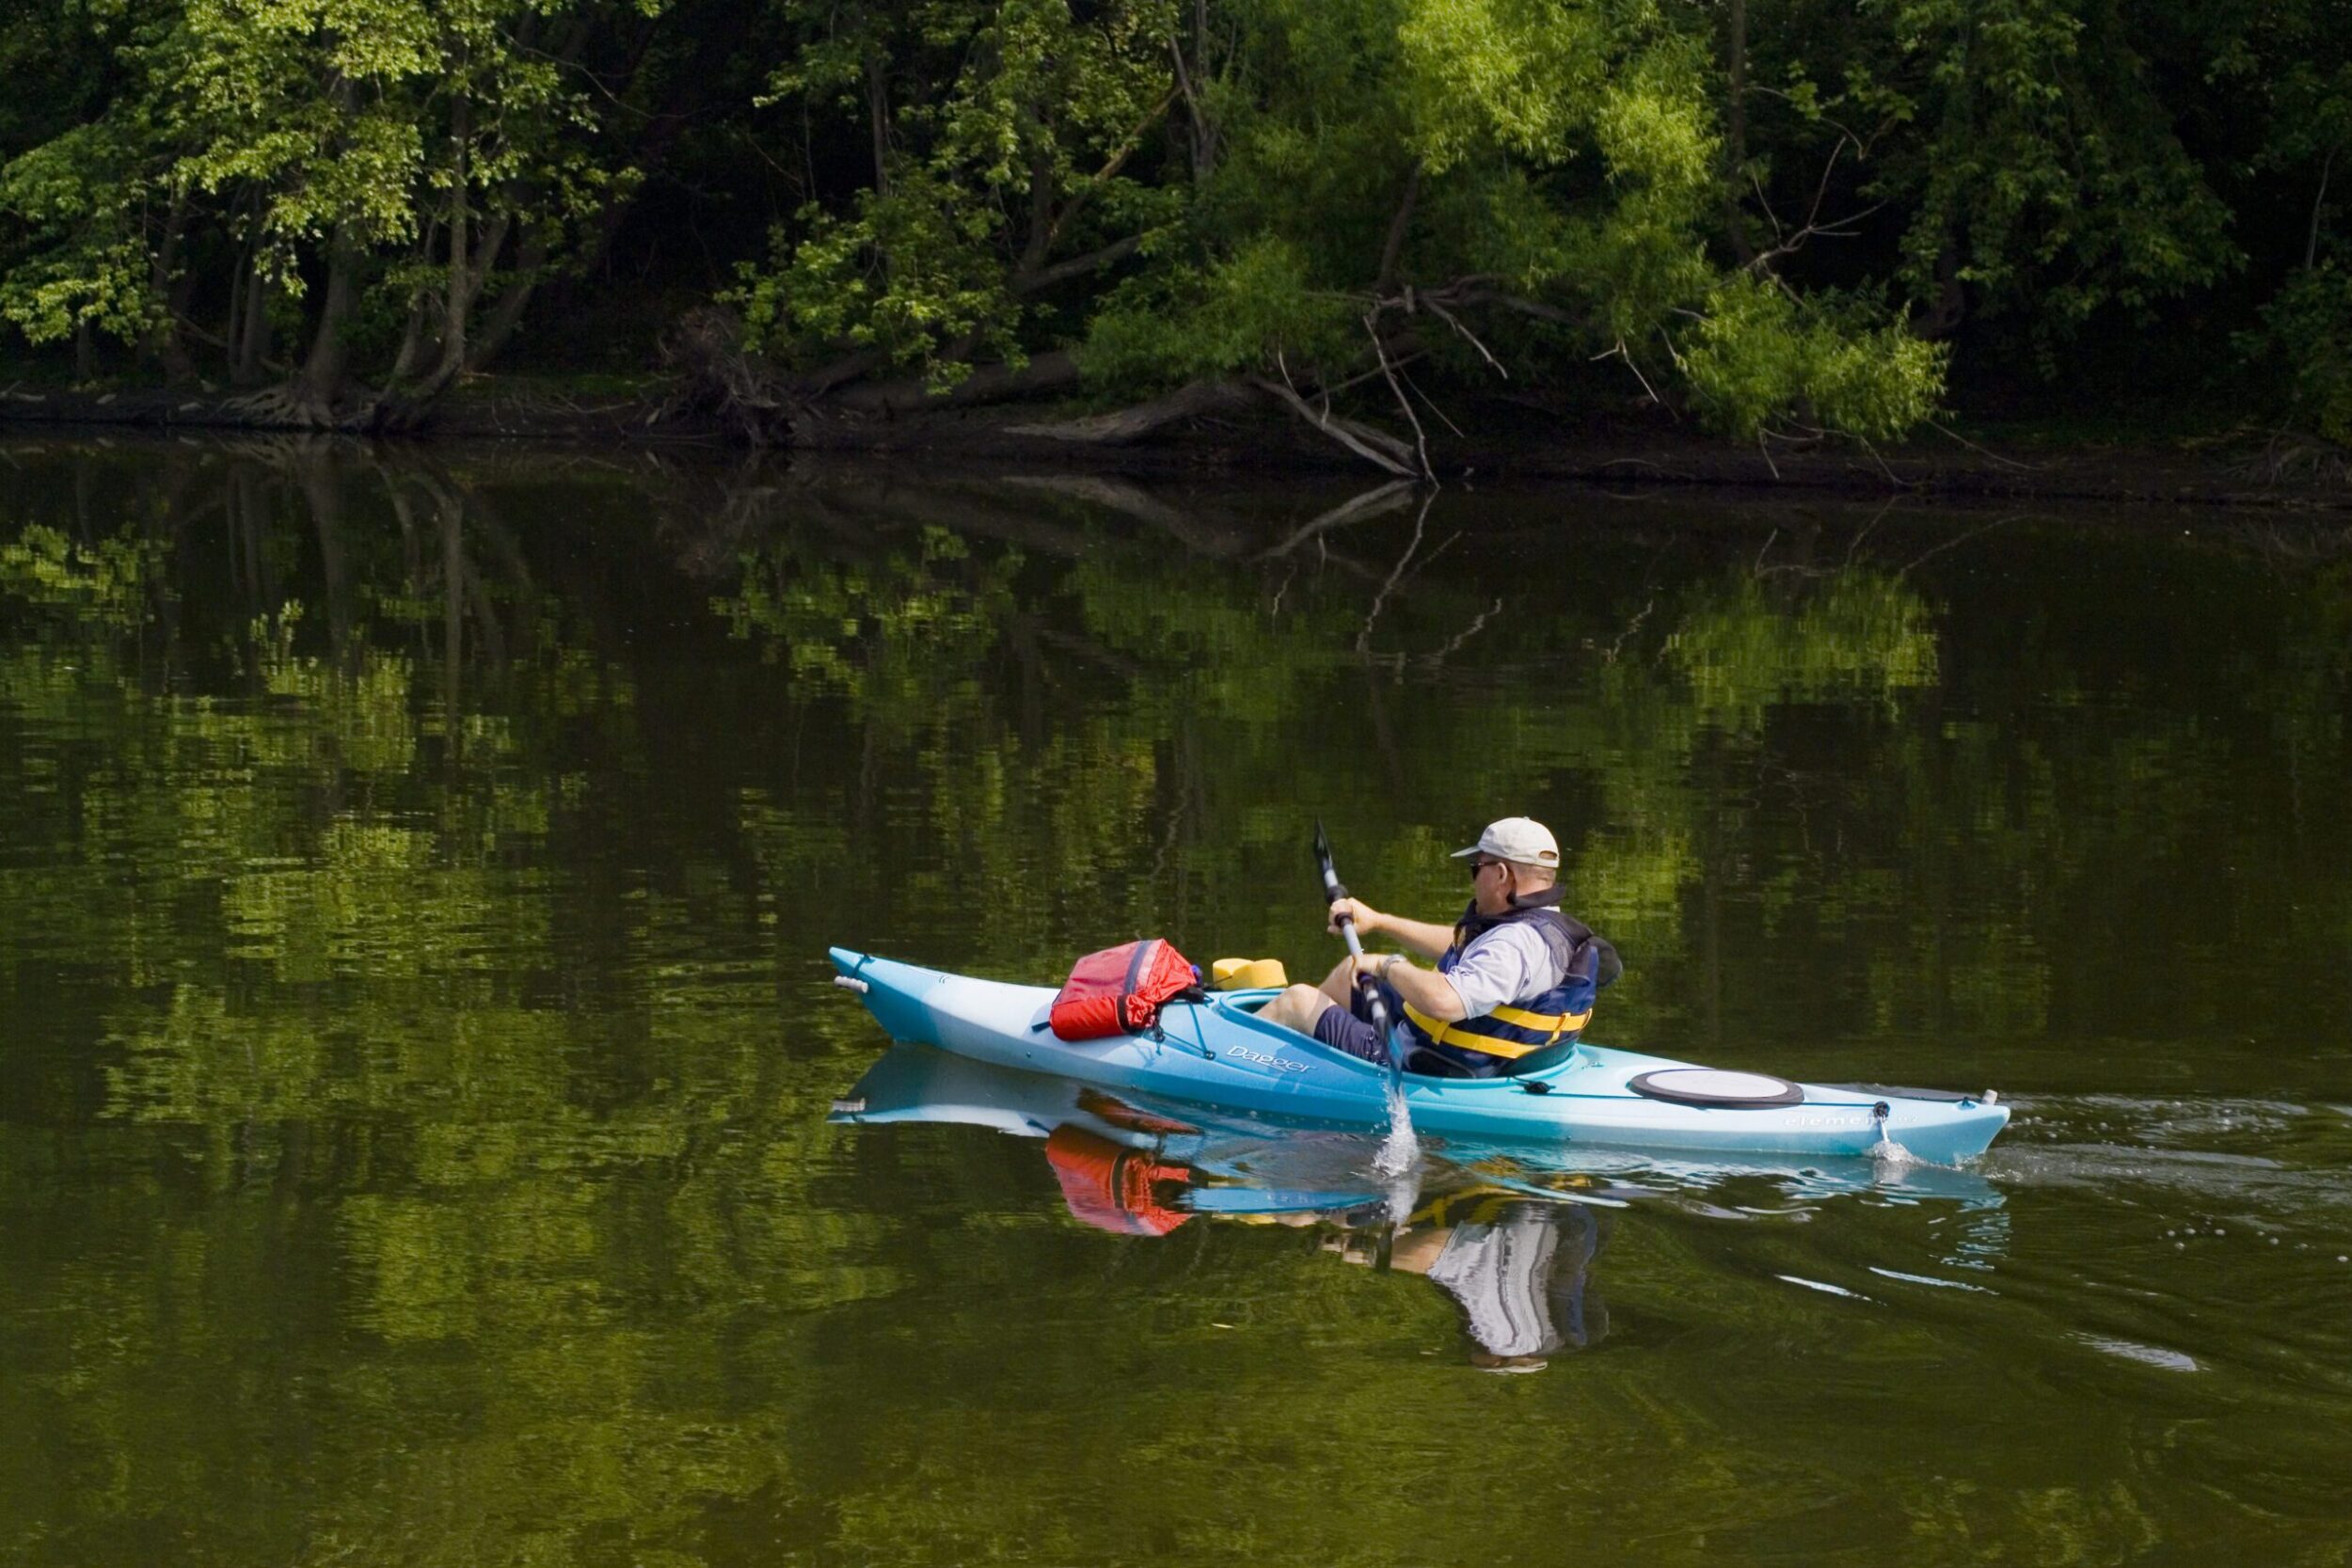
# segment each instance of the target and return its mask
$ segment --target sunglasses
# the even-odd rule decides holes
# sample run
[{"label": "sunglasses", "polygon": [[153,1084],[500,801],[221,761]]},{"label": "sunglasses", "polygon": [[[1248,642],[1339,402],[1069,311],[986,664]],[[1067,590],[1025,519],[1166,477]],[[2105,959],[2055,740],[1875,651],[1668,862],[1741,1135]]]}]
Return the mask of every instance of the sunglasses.
[{"label": "sunglasses", "polygon": [[1474,880],[1479,873],[1490,866],[1506,864],[1502,859],[1489,858],[1473,860],[1469,863],[1469,873]]}]

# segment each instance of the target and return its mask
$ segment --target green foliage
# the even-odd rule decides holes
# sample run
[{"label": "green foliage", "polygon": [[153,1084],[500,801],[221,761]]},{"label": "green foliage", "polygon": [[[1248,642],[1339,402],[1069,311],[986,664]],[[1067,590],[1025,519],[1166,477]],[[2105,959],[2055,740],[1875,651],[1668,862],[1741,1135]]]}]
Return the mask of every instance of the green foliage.
[{"label": "green foliage", "polygon": [[1288,238],[1268,234],[1202,266],[1173,266],[1132,278],[1112,293],[1091,319],[1084,363],[1089,377],[1111,387],[1182,382],[1195,377],[1341,361],[1362,341],[1360,312],[1345,295],[1314,286],[1305,254]]},{"label": "green foliage", "polygon": [[[2328,284],[2300,276],[2339,251],[2352,142],[2352,37],[2327,0],[2129,13],[2087,0],[1813,0],[1750,12],[1636,0],[32,0],[0,46],[0,73],[43,87],[0,103],[0,320],[35,348],[109,338],[178,374],[200,356],[248,380],[275,362],[423,397],[484,360],[540,284],[628,242],[641,282],[603,281],[650,335],[682,305],[714,294],[739,310],[753,347],[818,380],[919,371],[935,388],[1068,347],[1100,395],[1137,394],[1206,375],[1267,374],[1374,419],[1398,413],[1374,343],[1412,360],[1422,393],[1496,385],[1485,342],[1519,389],[1587,388],[1599,374],[1730,434],[1820,427],[1885,439],[1918,426],[1960,357],[2019,356],[2054,374],[2100,321],[2185,323],[2243,356],[2285,353],[2300,419],[2330,419]],[[623,221],[649,176],[693,233]]]},{"label": "green foliage", "polygon": [[134,341],[152,328],[163,307],[152,289],[147,207],[159,191],[151,172],[141,168],[137,147],[109,126],[82,124],[0,167],[0,212],[15,218],[17,261],[0,272],[0,315],[36,344],[62,340],[85,325]]},{"label": "green foliage", "polygon": [[1873,704],[1891,714],[1905,694],[1934,686],[1940,673],[1938,642],[1930,607],[1902,582],[1871,573],[1851,570],[1836,574],[1816,590],[1777,596],[1756,576],[1697,598],[1665,645],[1666,656],[1690,682],[1703,721],[1751,736],[1758,732],[1772,709],[1794,703]]},{"label": "green foliage", "polygon": [[844,347],[880,350],[891,363],[920,363],[934,367],[942,386],[959,380],[969,365],[944,353],[951,343],[1018,358],[1018,307],[1009,293],[996,239],[1000,214],[994,205],[971,206],[961,189],[922,169],[905,172],[888,195],[860,192],[853,215],[838,218],[814,208],[803,213],[800,231],[775,230],[775,269],[742,265],[740,288],[728,297],[739,305],[753,341],[797,357],[811,358]]},{"label": "green foliage", "polygon": [[1887,25],[1895,53],[1883,87],[1854,96],[1916,131],[1886,163],[1880,187],[1910,203],[1903,279],[1919,298],[1933,298],[1952,267],[1986,310],[2024,311],[2038,333],[2063,338],[2109,302],[2140,310],[2160,298],[2211,282],[2240,260],[2228,233],[2232,216],[2182,143],[2124,12],[2074,0],[1875,0],[1867,9]]},{"label": "green foliage", "polygon": [[1735,277],[1719,289],[1682,351],[1682,365],[1699,406],[1722,430],[1753,440],[1775,415],[1794,410],[1807,422],[1873,439],[1898,439],[1933,414],[1949,350],[1920,341],[1868,303],[1819,295],[1804,301],[1743,277]]},{"label": "green foliage", "polygon": [[[1722,150],[1705,51],[1652,6],[1557,0],[1359,0],[1341,6],[1244,8],[1255,99],[1225,126],[1226,149],[1186,228],[1153,247],[1147,270],[1112,292],[1089,322],[1083,364],[1098,384],[1158,385],[1239,370],[1353,380],[1372,356],[1363,319],[1399,281],[1437,290],[1466,277],[1494,280],[1457,307],[1514,343],[1512,374],[1540,373],[1565,360],[1612,350],[1739,435],[1800,418],[1874,436],[1899,435],[1919,422],[1941,393],[1946,357],[1848,301],[1791,299],[1720,264],[1710,245]],[[1422,346],[1459,353],[1454,325],[1430,316],[1416,335]],[[1529,338],[1519,304],[1486,293],[1523,295],[1549,325]],[[1396,277],[1375,276],[1394,240]]]},{"label": "green foliage", "polygon": [[1105,214],[1133,220],[1152,204],[1120,167],[1168,105],[1167,48],[1173,0],[1130,0],[1081,10],[1061,0],[966,1],[845,8],[810,0],[779,0],[778,9],[802,51],[776,66],[767,102],[864,113],[872,142],[870,178],[839,211],[812,202],[790,227],[773,230],[768,265],[742,264],[730,300],[741,307],[755,344],[804,356],[879,349],[888,363],[922,363],[942,386],[959,379],[976,350],[1019,363],[1025,293],[1054,255],[1093,236]]},{"label": "green foliage", "polygon": [[2265,311],[2265,332],[2253,340],[2249,347],[2269,350],[2290,369],[2293,413],[2312,430],[2338,443],[2352,445],[2352,269],[2332,260],[2295,275]]},{"label": "green foliage", "polygon": [[765,660],[785,665],[796,689],[847,697],[864,721],[892,734],[917,732],[971,703],[977,672],[996,641],[1021,560],[1015,555],[977,562],[956,536],[933,529],[914,557],[894,554],[874,564],[810,561],[797,549],[772,549],[745,557],[737,592],[713,601],[736,638],[758,641]]},{"label": "green foliage", "polygon": [[0,594],[61,612],[71,622],[119,631],[136,627],[146,620],[165,553],[159,544],[127,531],[100,540],[93,546],[76,545],[55,528],[33,524],[0,547]]},{"label": "green foliage", "polygon": [[[0,314],[39,343],[87,325],[136,343],[159,329],[185,268],[212,267],[211,287],[227,298],[260,277],[268,302],[299,302],[329,269],[380,296],[368,304],[379,316],[444,319],[451,290],[465,314],[507,289],[534,283],[569,228],[629,188],[633,177],[606,136],[599,99],[567,57],[597,24],[641,8],[599,0],[176,0],[105,23],[115,36],[116,71],[83,119],[28,146],[0,146]],[[330,339],[350,329],[320,302],[311,318]]]}]

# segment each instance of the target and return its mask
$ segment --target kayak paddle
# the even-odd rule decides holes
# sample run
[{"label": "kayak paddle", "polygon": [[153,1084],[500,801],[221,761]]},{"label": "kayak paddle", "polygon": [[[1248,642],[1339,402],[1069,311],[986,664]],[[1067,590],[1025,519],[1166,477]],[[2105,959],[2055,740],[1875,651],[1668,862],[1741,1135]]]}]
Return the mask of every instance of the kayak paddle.
[{"label": "kayak paddle", "polygon": [[[1403,1066],[1402,1053],[1391,1027],[1385,1002],[1377,984],[1359,974],[1357,980],[1364,987],[1374,1024],[1382,1038],[1393,1072],[1401,1073]],[[1320,818],[1315,823],[1314,848],[1327,904],[1350,896],[1337,876],[1330,846]],[[1360,961],[1365,955],[1352,916],[1343,915],[1340,920],[1341,931],[1350,953]]]}]

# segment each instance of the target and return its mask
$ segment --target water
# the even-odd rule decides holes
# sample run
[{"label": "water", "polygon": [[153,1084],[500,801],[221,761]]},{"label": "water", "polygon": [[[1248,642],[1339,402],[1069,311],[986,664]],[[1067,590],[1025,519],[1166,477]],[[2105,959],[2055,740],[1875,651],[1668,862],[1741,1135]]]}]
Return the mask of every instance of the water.
[{"label": "water", "polygon": [[1391,1062],[1391,1079],[1386,1093],[1388,1129],[1374,1158],[1374,1170],[1392,1179],[1407,1178],[1421,1160],[1421,1148],[1411,1121],[1409,1104],[1403,1085],[1400,1065]]},{"label": "water", "polygon": [[[1721,497],[1446,491],[1418,518],[1327,491],[814,469],[498,449],[401,456],[293,443],[87,445],[0,445],[0,1548],[15,1564],[1456,1562],[2342,1560],[2352,1537],[2352,555],[2340,524],[2214,515],[1983,513]],[[1378,1139],[1236,1127],[895,1059],[822,958],[833,942],[988,975],[1051,980],[1079,953],[1144,934],[1320,974],[1332,958],[1305,841],[1318,815],[1345,847],[1350,885],[1384,909],[1450,920],[1467,895],[1446,853],[1488,818],[1524,810],[1560,833],[1573,908],[1627,956],[1593,1038],[1800,1080],[1999,1089],[2017,1119],[1979,1166],[1655,1159],[1423,1142],[1401,1198],[1375,1169]],[[833,1111],[875,1073],[868,1113]]]}]

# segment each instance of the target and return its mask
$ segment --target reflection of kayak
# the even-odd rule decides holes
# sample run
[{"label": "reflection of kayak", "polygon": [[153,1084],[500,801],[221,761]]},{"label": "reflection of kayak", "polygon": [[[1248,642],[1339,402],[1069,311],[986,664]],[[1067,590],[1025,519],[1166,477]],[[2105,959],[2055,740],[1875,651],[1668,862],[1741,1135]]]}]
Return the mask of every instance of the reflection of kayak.
[{"label": "reflection of kayak", "polygon": [[1534,1171],[1522,1182],[1465,1170],[1442,1192],[1419,1191],[1400,1226],[1391,1193],[1326,1184],[1354,1178],[1373,1141],[1354,1132],[1269,1127],[1220,1113],[1180,1117],[1090,1085],[955,1056],[927,1045],[901,1042],[872,1065],[829,1119],[855,1124],[965,1123],[1040,1139],[1072,1216],[1093,1228],[1126,1236],[1159,1237],[1198,1218],[1315,1225],[1323,1250],[1351,1261],[1425,1275],[1461,1307],[1477,1365],[1508,1370],[1535,1370],[1545,1354],[1586,1345],[1605,1332],[1606,1312],[1586,1287],[1605,1223],[1590,1194],[1545,1188]]},{"label": "reflection of kayak", "polygon": [[1148,1156],[1155,1164],[1191,1167],[1181,1207],[1193,1212],[1236,1215],[1345,1212],[1379,1203],[1385,1195],[1362,1180],[1363,1148],[1357,1139],[1308,1134],[1269,1143],[1264,1127],[1195,1115],[1186,1120],[1115,1097],[1076,1082],[951,1055],[925,1044],[900,1044],[886,1052],[834,1107],[829,1120],[851,1124],[960,1123],[1042,1140],[1080,1132],[1102,1143]]},{"label": "reflection of kayak", "polygon": [[[1948,1162],[1980,1153],[2008,1120],[2009,1108],[1973,1098],[1945,1099],[1789,1084],[1748,1074],[1715,1075],[1666,1059],[1581,1044],[1565,1061],[1523,1076],[1478,1080],[1406,1077],[1412,1124],[1422,1133],[1609,1148],[1817,1156],[1866,1154],[1887,1139],[1922,1160]],[[1213,995],[1205,1004],[1169,1003],[1161,1011],[1164,1034],[1064,1043],[1046,1025],[1054,989],[975,979],[834,948],[835,969],[895,1039],[922,1042],[996,1065],[1065,1077],[1169,1101],[1326,1126],[1375,1129],[1387,1121],[1386,1074],[1378,1068],[1253,1016],[1272,991],[1236,991]],[[1722,1082],[1751,1100],[1741,1103],[1691,1103],[1679,1096],[1714,1093]]]},{"label": "reflection of kayak", "polygon": [[[1177,1206],[1197,1213],[1234,1215],[1343,1212],[1385,1204],[1389,1194],[1364,1174],[1375,1145],[1361,1133],[1274,1126],[1263,1118],[1126,1092],[1118,1095],[1070,1079],[959,1057],[924,1043],[897,1044],[870,1065],[828,1117],[835,1123],[878,1126],[917,1123],[962,1123],[1042,1141],[1062,1129],[1077,1129],[1158,1162],[1190,1167],[1191,1180]],[[1867,1192],[1890,1201],[1947,1200],[1969,1209],[1999,1208],[2002,1196],[1979,1176],[1943,1165],[1736,1152],[1696,1154],[1455,1134],[1426,1140],[1434,1164],[1422,1172],[1422,1194],[1469,1184],[1552,1202],[1622,1207],[1628,1196],[1664,1193],[1711,1195],[1740,1181],[1769,1181],[1787,1198],[1804,1199]]]}]

